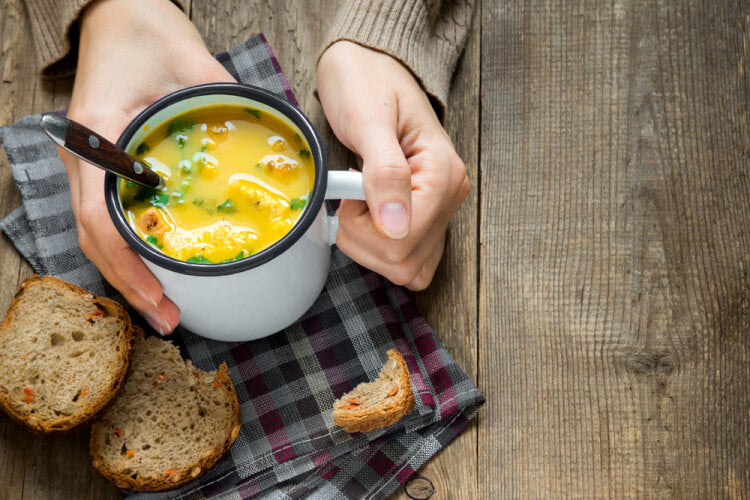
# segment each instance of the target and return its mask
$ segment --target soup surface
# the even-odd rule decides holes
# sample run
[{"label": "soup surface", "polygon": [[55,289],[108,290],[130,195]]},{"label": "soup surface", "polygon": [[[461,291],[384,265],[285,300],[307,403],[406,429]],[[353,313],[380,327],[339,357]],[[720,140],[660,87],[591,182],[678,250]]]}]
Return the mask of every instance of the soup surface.
[{"label": "soup surface", "polygon": [[314,168],[308,143],[281,119],[261,110],[233,105],[214,105],[189,111],[152,130],[131,154],[148,165],[163,178],[163,188],[151,189],[123,179],[120,184],[120,199],[129,222],[142,239],[171,257],[190,262],[216,263],[242,259],[267,248],[286,234],[304,211],[314,180]]}]

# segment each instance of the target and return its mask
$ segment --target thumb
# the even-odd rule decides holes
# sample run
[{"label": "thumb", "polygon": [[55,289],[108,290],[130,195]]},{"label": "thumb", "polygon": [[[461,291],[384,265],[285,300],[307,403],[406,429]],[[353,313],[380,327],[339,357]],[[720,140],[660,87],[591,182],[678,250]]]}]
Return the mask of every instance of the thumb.
[{"label": "thumb", "polygon": [[409,232],[411,216],[411,170],[402,150],[394,129],[384,126],[369,128],[362,136],[357,152],[361,155],[363,162],[364,189],[371,216],[376,227],[389,238],[396,239],[404,238]]}]

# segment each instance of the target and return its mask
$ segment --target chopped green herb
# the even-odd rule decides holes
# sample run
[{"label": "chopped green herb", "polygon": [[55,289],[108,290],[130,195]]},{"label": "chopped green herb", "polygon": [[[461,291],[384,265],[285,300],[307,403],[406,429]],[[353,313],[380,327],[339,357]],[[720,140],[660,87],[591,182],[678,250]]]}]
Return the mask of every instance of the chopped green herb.
[{"label": "chopped green herb", "polygon": [[237,211],[233,201],[231,199],[227,199],[225,202],[217,206],[217,210],[226,213],[233,213]]},{"label": "chopped green herb", "polygon": [[153,206],[164,208],[169,202],[169,194],[157,194],[147,201]]},{"label": "chopped green herb", "polygon": [[206,264],[211,264],[212,262],[204,257],[200,255],[196,256],[194,256],[187,259],[187,262],[193,263]]},{"label": "chopped green herb", "polygon": [[305,158],[310,158],[310,151],[306,149],[301,149],[303,150],[299,150],[299,153],[300,157]]},{"label": "chopped green herb", "polygon": [[303,208],[306,206],[307,200],[304,198],[292,198],[290,201],[290,209],[293,210],[298,210]]},{"label": "chopped green herb", "polygon": [[248,113],[252,115],[256,118],[260,118],[260,111],[256,109],[250,108],[244,108],[244,110]]},{"label": "chopped green herb", "polygon": [[163,247],[163,245],[159,244],[158,239],[155,235],[149,235],[146,239],[147,242],[153,246],[161,250]]},{"label": "chopped green herb", "polygon": [[191,182],[186,180],[181,183],[179,189],[178,187],[178,192],[182,195],[186,194],[188,192],[192,189],[192,184]]},{"label": "chopped green herb", "polygon": [[222,263],[230,262],[242,259],[245,257],[245,253],[244,250],[242,250],[233,258],[231,258],[223,260]]},{"label": "chopped green herb", "polygon": [[295,137],[297,141],[301,143],[302,141],[302,140],[299,134],[295,132]]},{"label": "chopped green herb", "polygon": [[254,167],[259,169],[262,168],[262,164],[259,162],[254,165]]},{"label": "chopped green herb", "polygon": [[167,127],[166,135],[170,136],[176,133],[181,132],[188,131],[192,129],[195,124],[191,120],[178,119],[171,121]]},{"label": "chopped green herb", "polygon": [[201,152],[205,152],[208,146],[208,145],[207,141],[206,143],[202,143],[204,144],[202,145],[200,150]]},{"label": "chopped green herb", "polygon": [[138,184],[133,181],[129,180],[126,180],[125,185],[128,188],[135,188],[139,186]]},{"label": "chopped green herb", "polygon": [[176,136],[177,141],[180,148],[183,148],[187,140],[187,136],[186,136],[182,134]]},{"label": "chopped green herb", "polygon": [[[209,206],[204,206],[205,200],[201,198],[196,198],[192,200],[192,203],[197,206],[201,207],[210,215],[214,214],[214,209]],[[210,204],[212,204],[216,202],[210,199]]]},{"label": "chopped green herb", "polygon": [[192,171],[192,163],[188,160],[181,160],[178,164],[178,166],[183,174],[190,174]]},{"label": "chopped green herb", "polygon": [[130,208],[131,204],[131,202],[122,200],[122,207],[124,210],[128,210]]},{"label": "chopped green herb", "polygon": [[144,142],[143,142],[137,147],[136,151],[136,155],[140,155],[144,154],[150,150],[149,146]]},{"label": "chopped green herb", "polygon": [[157,190],[147,187],[141,187],[138,191],[132,198],[136,201],[144,201],[158,193]]}]

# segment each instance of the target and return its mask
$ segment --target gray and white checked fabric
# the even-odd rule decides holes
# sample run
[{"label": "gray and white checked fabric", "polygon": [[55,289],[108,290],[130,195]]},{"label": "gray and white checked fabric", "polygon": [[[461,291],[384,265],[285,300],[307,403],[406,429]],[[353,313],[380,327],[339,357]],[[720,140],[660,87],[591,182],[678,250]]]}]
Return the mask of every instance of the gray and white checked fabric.
[{"label": "gray and white checked fabric", "polygon": [[[203,476],[175,491],[156,494],[136,494],[137,498],[302,498],[382,498],[389,495],[433,455],[449,443],[469,422],[485,399],[441,344],[415,307],[408,293],[379,276],[357,265],[336,249],[326,287],[313,307],[294,325],[270,337],[249,343],[226,343],[207,340],[180,329],[173,337],[183,354],[204,370],[213,370],[226,361],[242,410],[242,430],[226,458]],[[0,129],[0,134],[23,204],[0,222],[0,226],[38,274],[52,274],[102,295],[117,296],[79,249],[66,174],[52,142],[39,130],[39,114]],[[331,402],[361,382],[375,378],[389,348],[397,348],[408,364],[416,399],[416,411],[387,429],[352,436],[332,424]],[[256,35],[241,45],[216,57],[240,81],[269,89],[297,104],[290,88],[263,35]]]}]

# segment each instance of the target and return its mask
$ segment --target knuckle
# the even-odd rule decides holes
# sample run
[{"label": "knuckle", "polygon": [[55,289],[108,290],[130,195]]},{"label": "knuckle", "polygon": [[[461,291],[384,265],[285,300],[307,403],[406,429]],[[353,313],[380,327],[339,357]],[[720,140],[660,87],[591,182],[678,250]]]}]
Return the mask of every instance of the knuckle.
[{"label": "knuckle", "polygon": [[416,291],[420,291],[426,289],[431,283],[434,277],[436,269],[435,267],[430,267],[424,266],[420,271],[414,279],[408,286],[412,290]]},{"label": "knuckle", "polygon": [[464,200],[470,191],[471,185],[470,181],[468,177],[464,177],[459,188],[459,194],[462,202]]},{"label": "knuckle", "polygon": [[420,274],[411,282],[407,286],[410,290],[415,291],[420,291],[424,290],[428,287],[431,282],[431,278],[424,277]]},{"label": "knuckle", "polygon": [[399,242],[395,241],[387,245],[384,249],[384,256],[387,262],[393,264],[399,264],[405,261],[410,254],[409,248]]},{"label": "knuckle", "polygon": [[467,177],[467,171],[466,166],[464,162],[461,158],[456,155],[454,160],[452,162],[452,167],[455,172],[457,177],[462,179]]},{"label": "knuckle", "polygon": [[468,175],[466,166],[462,159],[455,154],[451,162],[451,167],[454,173],[453,177],[454,181],[455,191],[462,201],[469,193],[471,184]]},{"label": "knuckle", "polygon": [[398,266],[393,269],[391,273],[387,276],[390,281],[399,286],[404,286],[410,283],[414,280],[417,275],[419,270],[414,268],[413,266]]},{"label": "knuckle", "polygon": [[384,153],[378,159],[375,173],[378,180],[389,182],[399,182],[410,181],[411,175],[410,169],[403,156],[399,157],[390,153]]}]

